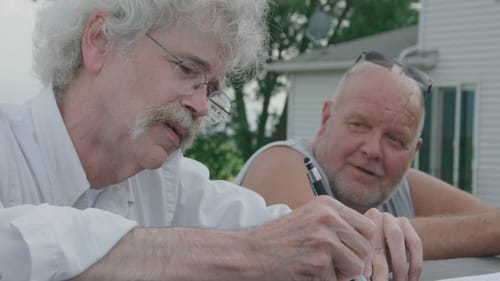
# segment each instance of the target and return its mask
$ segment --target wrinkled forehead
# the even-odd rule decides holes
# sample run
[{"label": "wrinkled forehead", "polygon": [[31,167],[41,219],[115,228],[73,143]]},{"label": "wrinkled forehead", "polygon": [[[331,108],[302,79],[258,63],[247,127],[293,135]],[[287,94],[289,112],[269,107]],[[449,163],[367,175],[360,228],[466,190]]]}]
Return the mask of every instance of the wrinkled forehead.
[{"label": "wrinkled forehead", "polygon": [[185,14],[178,18],[176,22],[167,28],[176,28],[188,26],[198,32],[209,35],[211,42],[215,43],[219,61],[224,63],[226,69],[228,68],[233,59],[230,54],[231,44],[230,40],[224,36],[224,27],[227,23],[227,19],[223,15],[219,14],[210,13],[206,11],[201,11],[201,12]]},{"label": "wrinkled forehead", "polygon": [[412,123],[418,124],[423,113],[423,96],[418,86],[414,80],[401,73],[398,67],[391,69],[385,68],[369,62],[362,62],[352,68],[345,76],[338,90],[336,100],[337,106],[352,108],[359,108],[361,104],[368,108],[374,113],[393,112],[400,115]]}]

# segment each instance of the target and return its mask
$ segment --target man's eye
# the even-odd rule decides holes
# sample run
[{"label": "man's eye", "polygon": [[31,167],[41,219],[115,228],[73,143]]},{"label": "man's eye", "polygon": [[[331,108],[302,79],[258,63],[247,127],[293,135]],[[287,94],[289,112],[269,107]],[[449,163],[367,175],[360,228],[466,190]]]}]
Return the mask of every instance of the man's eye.
[{"label": "man's eye", "polygon": [[180,70],[183,74],[188,75],[195,75],[195,73],[196,71],[192,68],[180,62],[178,62],[177,65],[178,70]]},{"label": "man's eye", "polygon": [[216,86],[214,84],[210,83],[208,83],[207,86],[207,97],[210,97],[212,94],[213,93],[217,91],[218,90]]},{"label": "man's eye", "polygon": [[359,130],[367,127],[363,124],[359,122],[350,122],[349,125],[351,128]]},{"label": "man's eye", "polygon": [[389,134],[388,138],[390,142],[394,145],[398,147],[405,147],[405,143],[401,138],[394,136],[390,136]]}]

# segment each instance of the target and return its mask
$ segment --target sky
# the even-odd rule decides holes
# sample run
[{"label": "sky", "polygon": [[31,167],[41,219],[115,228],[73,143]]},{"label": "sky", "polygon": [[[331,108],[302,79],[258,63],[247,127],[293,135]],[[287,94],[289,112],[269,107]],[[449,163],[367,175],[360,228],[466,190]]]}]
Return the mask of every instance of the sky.
[{"label": "sky", "polygon": [[2,39],[0,46],[0,103],[8,103],[21,104],[38,93],[41,87],[41,83],[34,77],[32,70],[32,36],[36,9],[39,4],[33,2],[29,0],[0,0],[0,35]]}]

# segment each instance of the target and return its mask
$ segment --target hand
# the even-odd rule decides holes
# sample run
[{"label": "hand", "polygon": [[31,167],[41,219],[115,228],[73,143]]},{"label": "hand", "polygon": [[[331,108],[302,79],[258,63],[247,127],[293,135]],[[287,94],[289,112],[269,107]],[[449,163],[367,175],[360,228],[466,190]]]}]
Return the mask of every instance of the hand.
[{"label": "hand", "polygon": [[250,235],[259,243],[256,249],[256,257],[260,257],[263,266],[270,265],[266,280],[350,280],[361,274],[370,274],[371,267],[370,263],[372,255],[372,237],[375,232],[375,225],[370,219],[347,207],[335,199],[325,196],[319,196],[304,206],[279,219],[249,231]]},{"label": "hand", "polygon": [[423,253],[421,241],[414,229],[406,217],[395,217],[389,213],[381,213],[375,209],[370,209],[364,214],[376,224],[377,228],[373,242],[374,252],[372,260],[372,280],[375,281],[383,280],[384,281],[388,280],[389,271],[392,269],[394,281],[407,280],[419,280],[423,265]]}]

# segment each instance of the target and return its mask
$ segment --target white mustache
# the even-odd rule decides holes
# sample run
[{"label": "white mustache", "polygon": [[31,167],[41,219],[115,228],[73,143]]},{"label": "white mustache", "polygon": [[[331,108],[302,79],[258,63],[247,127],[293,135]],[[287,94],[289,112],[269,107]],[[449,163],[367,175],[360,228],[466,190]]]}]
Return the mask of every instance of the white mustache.
[{"label": "white mustache", "polygon": [[137,119],[133,127],[130,131],[130,137],[134,142],[143,134],[148,127],[155,124],[164,124],[166,123],[180,125],[183,132],[180,147],[183,150],[188,149],[194,140],[199,128],[199,124],[195,122],[192,116],[188,110],[177,104],[166,104],[168,105],[153,107],[145,117]]}]

